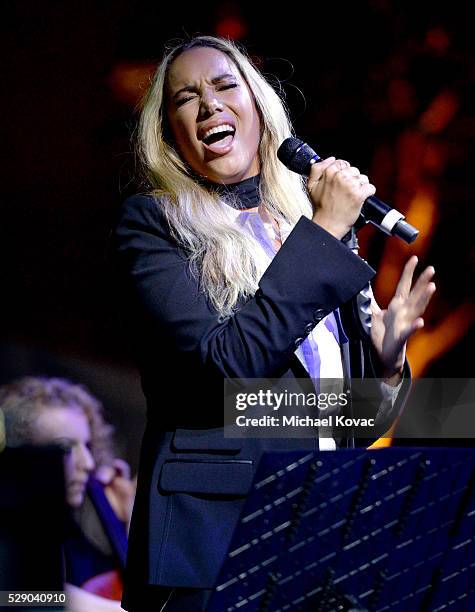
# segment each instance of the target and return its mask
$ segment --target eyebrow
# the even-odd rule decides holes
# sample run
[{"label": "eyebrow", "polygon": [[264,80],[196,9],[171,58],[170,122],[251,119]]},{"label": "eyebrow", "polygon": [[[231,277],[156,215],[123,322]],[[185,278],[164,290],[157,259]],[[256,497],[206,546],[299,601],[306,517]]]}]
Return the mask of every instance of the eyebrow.
[{"label": "eyebrow", "polygon": [[[211,79],[211,83],[214,85],[224,80],[229,79],[236,79],[236,75],[229,73],[224,73]],[[195,91],[196,87],[192,85],[186,85],[186,86],[177,91],[173,96],[174,100],[179,94],[184,92]]]}]

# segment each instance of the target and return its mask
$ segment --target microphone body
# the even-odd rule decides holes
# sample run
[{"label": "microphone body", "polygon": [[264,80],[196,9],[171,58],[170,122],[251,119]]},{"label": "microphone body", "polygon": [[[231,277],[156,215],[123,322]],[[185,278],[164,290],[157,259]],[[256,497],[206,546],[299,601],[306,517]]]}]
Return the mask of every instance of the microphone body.
[{"label": "microphone body", "polygon": [[[403,240],[407,243],[412,243],[418,236],[419,230],[406,222],[403,214],[374,196],[370,196],[364,201],[361,211],[360,217],[355,224],[357,228],[369,222],[388,235],[393,235]],[[277,154],[280,161],[292,171],[305,176],[309,176],[312,165],[322,160],[317,153],[307,144],[296,138],[287,138],[278,149]]]}]

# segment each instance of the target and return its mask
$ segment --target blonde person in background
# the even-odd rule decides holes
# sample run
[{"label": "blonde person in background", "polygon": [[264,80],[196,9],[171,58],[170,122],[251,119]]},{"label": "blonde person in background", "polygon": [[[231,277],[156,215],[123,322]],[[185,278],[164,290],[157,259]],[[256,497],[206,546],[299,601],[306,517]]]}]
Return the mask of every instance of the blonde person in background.
[{"label": "blonde person in background", "polygon": [[123,526],[125,542],[135,493],[135,484],[130,477],[130,468],[126,462],[114,456],[112,442],[112,427],[104,421],[101,403],[83,386],[61,378],[24,377],[0,388],[0,413],[4,415],[7,447],[16,447],[27,445],[59,445],[64,451],[65,492],[67,504],[71,511],[67,521],[64,548],[65,587],[68,594],[68,604],[70,612],[94,612],[120,610],[121,582],[116,556],[106,530],[98,516],[90,492],[86,490],[92,476],[102,485],[110,512]]}]

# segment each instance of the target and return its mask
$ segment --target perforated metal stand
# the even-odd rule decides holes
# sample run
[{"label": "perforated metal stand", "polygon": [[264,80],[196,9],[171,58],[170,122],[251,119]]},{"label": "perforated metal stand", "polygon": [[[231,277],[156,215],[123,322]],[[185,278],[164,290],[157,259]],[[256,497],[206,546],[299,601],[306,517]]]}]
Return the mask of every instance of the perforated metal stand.
[{"label": "perforated metal stand", "polygon": [[208,608],[209,612],[357,611],[361,612],[475,610],[475,451],[468,449],[413,449],[395,448],[370,451],[353,449],[334,452],[282,453],[264,455]]}]

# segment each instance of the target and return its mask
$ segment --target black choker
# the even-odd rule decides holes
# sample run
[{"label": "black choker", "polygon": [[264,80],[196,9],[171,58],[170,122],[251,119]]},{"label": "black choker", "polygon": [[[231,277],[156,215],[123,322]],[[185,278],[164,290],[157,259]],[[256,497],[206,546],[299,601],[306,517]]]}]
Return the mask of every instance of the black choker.
[{"label": "black choker", "polygon": [[241,210],[257,207],[261,200],[259,190],[260,178],[260,174],[233,184],[228,184],[206,183],[207,187],[212,189],[218,193],[226,200],[226,203],[236,209]]}]

